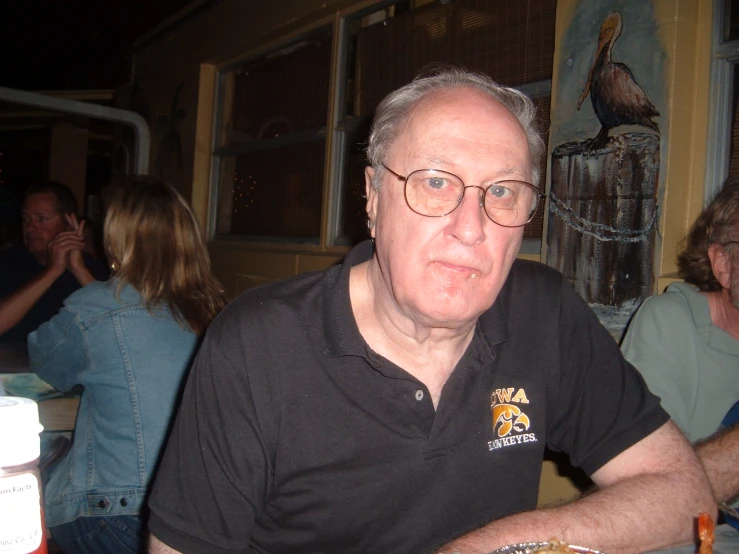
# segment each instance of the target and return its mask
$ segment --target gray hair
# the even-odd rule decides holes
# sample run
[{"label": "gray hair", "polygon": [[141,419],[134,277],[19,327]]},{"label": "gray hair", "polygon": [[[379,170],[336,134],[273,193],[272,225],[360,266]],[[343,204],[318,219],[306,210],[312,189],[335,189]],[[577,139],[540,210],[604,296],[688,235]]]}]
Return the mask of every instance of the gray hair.
[{"label": "gray hair", "polygon": [[535,125],[536,108],[530,98],[518,90],[498,84],[486,75],[457,68],[444,68],[431,75],[417,77],[410,83],[396,90],[385,97],[377,107],[368,142],[367,155],[369,163],[376,171],[371,185],[378,190],[384,168],[382,166],[388,150],[405,124],[414,106],[430,93],[441,90],[467,87],[477,89],[503,105],[516,117],[526,134],[531,162],[532,184],[538,186],[541,172],[539,164],[544,152],[545,145]]}]

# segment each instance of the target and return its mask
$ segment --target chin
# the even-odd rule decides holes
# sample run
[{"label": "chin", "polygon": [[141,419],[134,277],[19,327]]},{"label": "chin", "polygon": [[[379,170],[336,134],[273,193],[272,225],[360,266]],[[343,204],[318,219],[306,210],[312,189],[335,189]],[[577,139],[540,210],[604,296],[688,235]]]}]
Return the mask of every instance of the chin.
[{"label": "chin", "polygon": [[455,297],[451,297],[440,292],[436,294],[432,294],[420,300],[417,311],[431,326],[442,327],[462,325],[476,321],[479,317],[488,308],[477,302],[472,302],[460,295]]}]

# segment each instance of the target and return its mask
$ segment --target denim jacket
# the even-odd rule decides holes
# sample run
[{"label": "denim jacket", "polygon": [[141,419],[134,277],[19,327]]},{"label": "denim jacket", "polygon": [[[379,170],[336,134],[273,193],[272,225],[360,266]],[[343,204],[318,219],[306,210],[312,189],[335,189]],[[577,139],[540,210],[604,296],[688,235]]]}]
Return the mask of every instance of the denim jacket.
[{"label": "denim jacket", "polygon": [[78,384],[84,386],[71,450],[54,469],[44,489],[46,525],[51,527],[74,520],[80,516],[110,516],[140,513],[167,433],[172,412],[197,342],[196,335],[178,324],[166,306],[148,312],[135,288],[126,285],[116,299],[117,280],[91,283],[68,297],[60,313],[29,335],[28,344],[31,366],[38,376],[60,390],[66,391]]}]

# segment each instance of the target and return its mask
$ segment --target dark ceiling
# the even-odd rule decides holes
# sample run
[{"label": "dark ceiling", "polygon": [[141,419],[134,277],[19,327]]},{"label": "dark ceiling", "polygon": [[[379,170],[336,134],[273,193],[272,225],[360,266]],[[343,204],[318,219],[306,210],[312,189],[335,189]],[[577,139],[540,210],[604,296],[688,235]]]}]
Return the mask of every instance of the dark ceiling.
[{"label": "dark ceiling", "polygon": [[132,45],[135,40],[187,5],[193,0],[18,0],[4,3],[0,26],[0,86],[30,90],[86,89],[113,89],[127,81],[130,72]]}]

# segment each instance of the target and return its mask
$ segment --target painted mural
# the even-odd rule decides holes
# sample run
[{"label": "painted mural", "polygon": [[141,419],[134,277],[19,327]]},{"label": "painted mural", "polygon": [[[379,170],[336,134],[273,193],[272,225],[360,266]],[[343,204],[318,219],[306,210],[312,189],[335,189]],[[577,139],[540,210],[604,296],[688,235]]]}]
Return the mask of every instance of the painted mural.
[{"label": "painted mural", "polygon": [[550,195],[545,260],[563,273],[614,334],[618,334],[637,305],[652,293],[655,276],[654,264],[658,225],[661,137],[664,133],[665,98],[663,78],[664,51],[657,37],[657,27],[651,2],[583,2],[579,4],[563,39],[550,137],[551,146]]}]

